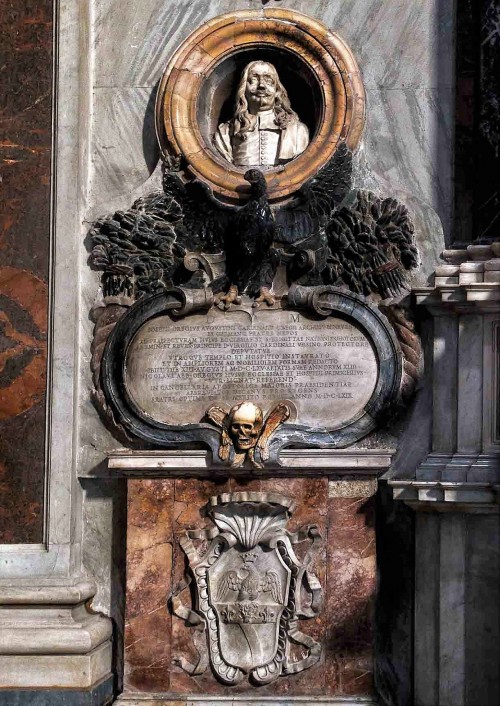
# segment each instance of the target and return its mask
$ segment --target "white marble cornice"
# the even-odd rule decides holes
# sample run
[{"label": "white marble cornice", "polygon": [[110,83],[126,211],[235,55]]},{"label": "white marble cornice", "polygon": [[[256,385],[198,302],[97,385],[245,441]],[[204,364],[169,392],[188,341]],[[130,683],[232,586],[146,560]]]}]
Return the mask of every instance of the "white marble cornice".
[{"label": "white marble cornice", "polygon": [[113,474],[132,477],[179,477],[234,476],[251,475],[257,477],[289,475],[295,471],[303,475],[317,475],[379,476],[390,467],[395,449],[284,449],[280,454],[281,467],[256,470],[250,469],[232,469],[227,466],[213,465],[209,451],[199,450],[132,451],[125,449],[120,449],[108,455],[108,468]]}]

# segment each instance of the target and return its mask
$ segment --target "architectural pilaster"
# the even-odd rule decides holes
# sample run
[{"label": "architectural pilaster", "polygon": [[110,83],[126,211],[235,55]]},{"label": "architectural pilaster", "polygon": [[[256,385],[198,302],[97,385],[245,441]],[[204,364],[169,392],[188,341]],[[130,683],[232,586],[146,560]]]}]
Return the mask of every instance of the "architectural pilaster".
[{"label": "architectural pilaster", "polygon": [[445,264],[435,270],[434,286],[414,290],[417,304],[426,307],[434,319],[433,360],[425,362],[433,368],[433,450],[413,473],[401,463],[390,483],[395,500],[401,500],[416,511],[414,676],[415,682],[415,705],[420,706],[494,706],[499,685],[500,525],[499,518],[500,478],[499,377],[500,355],[499,341],[500,321],[500,245],[471,245],[466,250],[444,251]]}]

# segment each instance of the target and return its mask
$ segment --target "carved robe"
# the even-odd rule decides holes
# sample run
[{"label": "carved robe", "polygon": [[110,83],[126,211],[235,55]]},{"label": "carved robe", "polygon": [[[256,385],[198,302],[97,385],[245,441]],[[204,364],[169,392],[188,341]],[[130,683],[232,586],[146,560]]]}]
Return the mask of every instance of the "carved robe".
[{"label": "carved robe", "polygon": [[285,129],[281,129],[276,122],[273,110],[258,112],[256,125],[254,129],[246,133],[244,141],[239,135],[232,135],[232,121],[219,125],[214,138],[214,145],[220,154],[227,160],[237,166],[260,167],[258,166],[270,167],[288,162],[303,152],[309,144],[309,132],[307,126],[299,121],[291,122]]}]

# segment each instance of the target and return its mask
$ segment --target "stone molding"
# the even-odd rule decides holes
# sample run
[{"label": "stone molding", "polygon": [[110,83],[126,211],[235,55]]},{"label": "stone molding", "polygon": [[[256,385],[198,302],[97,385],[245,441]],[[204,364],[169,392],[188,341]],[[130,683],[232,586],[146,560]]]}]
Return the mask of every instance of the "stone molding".
[{"label": "stone molding", "polygon": [[90,603],[97,589],[91,582],[84,580],[70,585],[0,585],[0,688],[53,688],[90,689],[99,682],[110,677],[112,625],[110,619],[91,610]]},{"label": "stone molding", "polygon": [[411,507],[416,510],[424,510],[462,512],[499,512],[500,484],[446,482],[442,481],[389,481],[389,485],[393,488],[393,495],[395,500],[401,500]]},{"label": "stone molding", "polygon": [[438,266],[435,271],[433,287],[425,287],[413,289],[417,304],[426,306],[433,314],[438,315],[445,313],[481,313],[481,311],[498,311],[500,299],[500,243],[493,243],[489,245],[470,245],[464,250],[446,250],[441,254],[446,264]]},{"label": "stone molding", "polygon": [[378,702],[369,697],[342,697],[326,698],[317,696],[313,697],[253,697],[245,695],[240,695],[228,697],[214,697],[193,696],[182,698],[174,695],[170,697],[160,694],[143,696],[124,693],[117,699],[116,704],[126,704],[130,706],[236,706],[265,706],[275,704],[275,706],[294,706],[300,704],[304,706],[314,706],[318,704],[325,706],[376,706]]},{"label": "stone molding", "polygon": [[474,512],[498,512],[500,503],[500,455],[492,454],[455,454],[431,453],[417,469],[415,479],[409,480],[389,480],[388,484],[392,487],[394,499],[402,501],[416,510],[422,510]]},{"label": "stone molding", "polygon": [[71,688],[51,689],[33,689],[29,688],[17,689],[0,689],[0,706],[105,706],[109,706],[113,701],[113,677],[107,677],[88,690]]},{"label": "stone molding", "polygon": [[[284,449],[280,454],[281,468],[263,469],[250,473],[260,478],[268,475],[273,477],[288,476],[294,471],[300,472],[300,476],[312,476],[335,475],[362,477],[377,477],[390,467],[394,449]],[[128,477],[215,477],[218,473],[224,477],[250,474],[248,469],[231,469],[211,466],[211,452],[194,450],[190,451],[172,450],[150,451],[131,451],[127,449],[119,449],[108,455],[108,472],[114,476],[121,475]]]}]

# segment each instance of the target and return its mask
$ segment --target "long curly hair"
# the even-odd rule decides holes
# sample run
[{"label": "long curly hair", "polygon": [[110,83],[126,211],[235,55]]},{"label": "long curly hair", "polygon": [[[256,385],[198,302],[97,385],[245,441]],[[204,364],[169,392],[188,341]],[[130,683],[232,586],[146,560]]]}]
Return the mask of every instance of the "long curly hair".
[{"label": "long curly hair", "polygon": [[247,136],[246,133],[254,130],[257,123],[257,117],[249,112],[247,99],[245,94],[248,75],[255,65],[264,63],[271,68],[271,72],[276,83],[276,91],[274,107],[273,108],[277,125],[280,129],[284,129],[291,123],[300,120],[296,112],[292,109],[287,92],[280,80],[276,69],[273,64],[266,61],[257,60],[249,63],[244,69],[237,89],[235,107],[235,114],[232,123],[232,132],[234,136],[238,135],[241,140],[246,140]]}]

